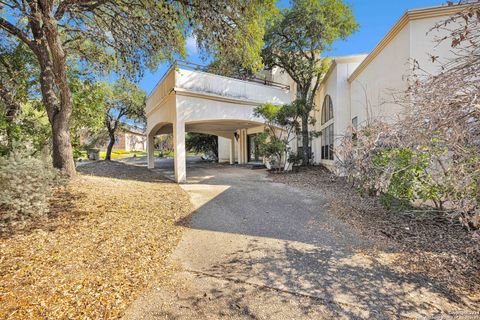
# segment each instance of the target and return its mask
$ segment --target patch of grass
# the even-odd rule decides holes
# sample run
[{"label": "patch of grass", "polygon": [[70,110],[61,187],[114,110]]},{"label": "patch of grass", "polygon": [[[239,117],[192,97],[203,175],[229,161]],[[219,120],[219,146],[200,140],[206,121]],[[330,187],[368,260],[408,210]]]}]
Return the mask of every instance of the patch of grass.
[{"label": "patch of grass", "polygon": [[[147,152],[143,151],[137,151],[117,150],[113,150],[111,156],[112,159],[118,159],[123,158],[136,156],[138,157],[147,155]],[[101,151],[100,154],[100,159],[105,159],[106,153],[105,151]]]}]

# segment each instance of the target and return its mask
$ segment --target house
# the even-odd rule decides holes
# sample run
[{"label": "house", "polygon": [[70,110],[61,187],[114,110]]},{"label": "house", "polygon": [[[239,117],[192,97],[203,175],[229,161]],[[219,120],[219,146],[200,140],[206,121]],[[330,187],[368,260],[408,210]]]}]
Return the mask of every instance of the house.
[{"label": "house", "polygon": [[[406,77],[412,70],[412,64],[415,60],[426,72],[434,74],[439,72],[439,64],[431,62],[431,55],[439,56],[444,59],[453,55],[448,41],[439,45],[434,40],[443,36],[437,32],[429,30],[437,23],[459,11],[459,6],[441,6],[407,11],[380,42],[370,54],[363,54],[333,58],[331,65],[321,83],[316,95],[314,116],[317,122],[311,129],[322,133],[318,138],[314,138],[311,145],[314,163],[322,164],[334,170],[336,157],[333,152],[349,126],[358,127],[370,120],[379,119],[389,122],[397,121],[403,112],[401,105],[395,101],[396,97],[407,89]],[[219,137],[219,161],[226,161],[226,145],[223,139]],[[273,79],[279,82],[289,83],[293,91],[295,85],[287,78],[280,79],[274,74]],[[302,143],[299,138],[297,145],[301,147]]]},{"label": "house", "polygon": [[178,61],[165,73],[148,98],[146,107],[147,125],[148,167],[153,169],[154,163],[154,136],[164,134],[173,134],[174,160],[175,178],[177,182],[186,182],[186,164],[185,133],[190,132],[210,134],[218,136],[222,144],[223,151],[230,163],[244,164],[250,160],[249,143],[253,135],[264,130],[263,119],[254,115],[254,109],[263,103],[283,104],[292,102],[292,93],[288,85],[264,79],[256,79],[244,80],[226,77],[206,72],[204,68],[195,64]]},{"label": "house", "polygon": [[335,58],[322,82],[316,97],[317,112],[315,114],[316,121],[315,130],[322,132],[322,136],[312,141],[312,148],[315,162],[333,168],[335,163],[334,151],[349,126],[358,127],[370,120],[378,119],[388,122],[394,122],[400,120],[404,109],[396,100],[400,94],[406,90],[408,85],[406,78],[412,71],[412,64],[414,60],[426,73],[437,74],[440,70],[440,64],[432,62],[431,55],[438,56],[445,60],[453,55],[452,50],[448,41],[438,44],[435,40],[446,35],[435,31],[430,31],[436,24],[459,11],[459,6],[441,6],[407,11],[380,42],[370,54]]},{"label": "house", "polygon": [[[360,126],[373,118],[396,122],[402,116],[402,107],[394,100],[394,94],[404,91],[407,87],[406,76],[412,71],[411,64],[414,60],[426,71],[434,74],[439,71],[439,66],[431,62],[431,54],[445,58],[452,55],[448,42],[438,45],[434,40],[443,34],[429,32],[434,25],[461,10],[462,6],[442,6],[407,11],[380,42],[371,53],[335,58],[321,83],[316,96],[315,125],[312,129],[323,132],[321,136],[311,141],[314,162],[335,169],[335,148],[349,126]],[[184,139],[185,131],[213,134],[219,136],[219,160],[239,164],[262,160],[257,154],[253,136],[263,130],[262,120],[254,117],[254,107],[266,102],[281,104],[295,100],[295,85],[288,75],[277,68],[270,72],[263,83],[235,79],[207,73],[194,67],[187,71],[186,65],[176,65],[160,81],[147,101],[147,130],[149,150],[149,167],[153,167],[153,138],[156,134],[173,133],[175,144],[175,169],[177,182],[183,182],[186,178]],[[302,146],[302,140],[292,142],[290,147],[295,150]]]},{"label": "house", "polygon": [[[127,125],[117,131],[115,139],[115,143],[112,150],[139,151],[146,151],[146,135],[142,129],[135,126]],[[106,150],[108,142],[99,149]]]}]

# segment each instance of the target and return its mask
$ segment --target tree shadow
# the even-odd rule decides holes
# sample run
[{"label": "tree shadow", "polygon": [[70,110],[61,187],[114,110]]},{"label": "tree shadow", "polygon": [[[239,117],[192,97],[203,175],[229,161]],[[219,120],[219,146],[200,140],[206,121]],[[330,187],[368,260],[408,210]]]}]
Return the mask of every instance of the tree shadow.
[{"label": "tree shadow", "polygon": [[[422,274],[397,271],[374,258],[366,258],[361,255],[316,247],[308,249],[301,248],[284,241],[282,248],[268,250],[260,243],[252,240],[246,249],[232,253],[220,264],[214,265],[204,272],[219,277],[226,277],[260,285],[269,288],[277,288],[283,291],[304,295],[311,299],[309,304],[305,306],[305,316],[318,304],[321,304],[336,314],[350,318],[366,318],[383,319],[408,317],[429,316],[451,310],[449,307],[465,303],[464,299],[446,287],[437,284]],[[445,300],[453,305],[445,305]]]},{"label": "tree shadow", "polygon": [[171,183],[173,182],[154,170],[147,169],[143,162],[139,164],[128,163],[121,161],[106,161],[102,160],[82,165],[77,167],[77,171],[85,175],[118,179],[125,180],[131,180],[143,182],[162,183]]},{"label": "tree shadow", "polygon": [[[200,231],[210,231],[221,234],[231,234],[230,241],[248,237],[248,245],[244,249],[226,253],[212,243],[210,250],[217,250],[222,257],[218,262],[202,262],[201,271],[210,276],[238,281],[287,292],[303,295],[311,299],[311,305],[305,305],[306,315],[320,304],[330,304],[330,311],[347,318],[371,318],[380,319],[425,316],[439,314],[456,306],[473,305],[479,302],[473,301],[441,283],[421,273],[406,271],[396,267],[393,261],[385,261],[382,255],[396,254],[398,247],[380,248],[372,241],[361,236],[349,226],[328,212],[331,208],[323,197],[306,194],[297,189],[280,184],[271,183],[259,176],[250,175],[246,170],[244,176],[222,174],[205,182],[206,186],[224,185],[233,179],[238,178],[229,188],[218,194],[178,223]],[[189,261],[202,261],[201,252],[190,252]],[[243,185],[243,178],[248,183],[247,187]]]}]

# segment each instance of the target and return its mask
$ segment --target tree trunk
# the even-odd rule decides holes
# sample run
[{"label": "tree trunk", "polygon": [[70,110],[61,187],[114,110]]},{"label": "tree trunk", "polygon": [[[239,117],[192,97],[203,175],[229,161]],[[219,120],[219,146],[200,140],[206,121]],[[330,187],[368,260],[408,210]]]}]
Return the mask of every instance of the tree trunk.
[{"label": "tree trunk", "polygon": [[70,140],[69,123],[68,119],[64,113],[59,113],[54,119],[51,123],[52,133],[52,152],[53,166],[65,172],[70,177],[74,176],[76,172],[75,168],[75,164],[73,158],[73,152]]},{"label": "tree trunk", "polygon": [[109,134],[110,138],[109,143],[107,147],[106,155],[105,160],[110,161],[111,161],[111,155],[113,148],[113,147],[115,143],[115,135],[113,134]]},{"label": "tree trunk", "polygon": [[302,133],[301,131],[302,137],[302,155],[303,165],[309,165],[310,161],[309,140],[309,136],[308,121],[309,115],[307,114],[302,114]]},{"label": "tree trunk", "polygon": [[[62,47],[60,38],[57,27],[56,21],[51,15],[49,8],[43,8],[44,12],[36,11],[40,9],[35,6],[36,19],[32,23],[32,30],[37,44],[34,52],[39,60],[40,68],[40,80],[43,102],[46,108],[52,131],[52,150],[53,166],[63,171],[70,177],[74,176],[76,171],[74,162],[69,130],[73,103],[72,95],[68,83],[66,68],[66,55]],[[40,22],[43,21],[43,28]]]},{"label": "tree trunk", "polygon": [[52,132],[52,152],[53,166],[58,169],[64,171],[67,175],[71,177],[75,175],[75,165],[73,159],[73,154],[70,141],[69,122],[73,104],[68,86],[61,91],[68,92],[58,101],[53,84],[55,78],[51,69],[47,63],[41,63],[41,72],[40,81],[41,85],[43,102],[46,108]]}]

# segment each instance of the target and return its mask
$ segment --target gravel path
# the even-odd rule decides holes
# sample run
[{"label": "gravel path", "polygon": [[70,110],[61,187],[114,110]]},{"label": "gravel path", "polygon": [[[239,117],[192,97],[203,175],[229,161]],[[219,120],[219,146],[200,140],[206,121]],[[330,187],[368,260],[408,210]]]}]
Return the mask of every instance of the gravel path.
[{"label": "gravel path", "polygon": [[[393,264],[395,254],[387,248],[381,248],[371,241],[362,237],[330,213],[331,209],[321,194],[305,193],[299,189],[268,180],[265,171],[220,165],[196,163],[193,158],[188,175],[189,183],[181,186],[190,195],[195,211],[183,223],[189,227],[171,258],[183,271],[176,274],[168,287],[158,285],[134,303],[127,312],[125,319],[190,319],[194,318],[303,319],[361,318],[380,319],[413,318],[446,312],[459,307],[461,298],[421,274],[405,273]],[[162,171],[170,164],[165,160],[157,165]]]}]

